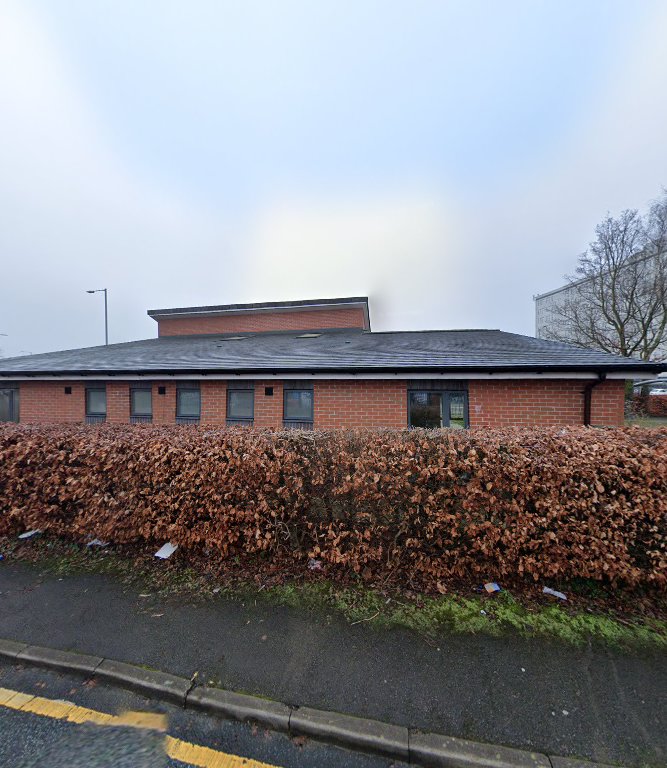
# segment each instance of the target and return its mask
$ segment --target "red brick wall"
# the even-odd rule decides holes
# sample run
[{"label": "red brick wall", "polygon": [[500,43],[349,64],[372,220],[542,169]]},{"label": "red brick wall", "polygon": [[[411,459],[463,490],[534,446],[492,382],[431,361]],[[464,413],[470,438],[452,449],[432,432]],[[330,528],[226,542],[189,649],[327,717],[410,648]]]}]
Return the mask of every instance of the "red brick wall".
[{"label": "red brick wall", "polygon": [[[160,382],[152,384],[152,398],[153,424],[174,424],[176,411],[176,384],[171,382]],[[165,391],[164,395],[159,394],[159,387],[164,387]]]},{"label": "red brick wall", "polygon": [[130,398],[128,382],[106,382],[107,415],[106,421],[110,423],[128,423],[130,416]]},{"label": "red brick wall", "polygon": [[[469,385],[469,418],[471,427],[577,425],[583,423],[585,380],[502,380],[494,381],[470,380]],[[345,380],[314,380],[314,424],[316,428],[382,427],[401,428],[407,426],[407,385],[405,381]],[[47,422],[83,422],[85,418],[85,382],[46,382],[30,381],[20,383],[20,421],[24,423]],[[596,426],[620,426],[624,419],[624,381],[605,381],[593,389],[591,410],[592,424]],[[281,428],[283,413],[283,385],[281,380],[270,379],[255,382],[255,426]],[[204,381],[200,382],[202,401],[201,424],[224,425],[226,418],[226,381]],[[152,390],[153,424],[175,424],[177,382],[154,382]],[[131,382],[107,381],[107,422],[129,423]],[[265,387],[273,387],[273,396],[265,395]],[[64,395],[65,386],[72,386],[72,395]],[[165,395],[158,395],[159,386],[165,387]]]},{"label": "red brick wall", "polygon": [[[58,422],[83,422],[85,417],[85,384],[81,382],[48,382],[31,381],[20,383],[20,394],[19,417],[21,423]],[[72,394],[68,395],[64,393],[66,386],[71,386]]]},{"label": "red brick wall", "polygon": [[[278,428],[282,426],[283,410],[283,386],[282,381],[269,380],[265,381],[257,381],[255,387],[255,403],[254,401],[255,415],[254,424],[258,427],[271,427]],[[273,387],[273,395],[268,397],[265,393],[265,387]]]},{"label": "red brick wall", "polygon": [[[498,426],[562,426],[583,424],[584,412],[584,388],[587,382],[580,380],[563,380],[503,380],[493,381],[473,380],[469,381],[469,418],[471,427]],[[610,380],[596,386],[592,391],[591,422],[593,426],[622,426],[624,419],[624,381]]]},{"label": "red brick wall", "polygon": [[625,382],[621,380],[610,380],[596,386],[592,393],[591,416],[591,425],[596,426],[623,426],[625,421]]},{"label": "red brick wall", "polygon": [[[225,381],[202,381],[200,385],[201,401],[201,423],[214,426],[224,425],[226,422],[226,402],[227,386]],[[174,415],[172,413],[172,423],[174,419]]]},{"label": "red brick wall", "polygon": [[363,308],[351,308],[311,309],[302,311],[282,312],[250,312],[238,315],[223,315],[203,317],[178,317],[158,319],[158,336],[254,332],[291,330],[302,330],[330,328],[366,328]]},{"label": "red brick wall", "polygon": [[324,429],[366,427],[378,427],[403,428],[407,426],[407,381],[343,380],[316,380],[314,384],[314,427]]}]

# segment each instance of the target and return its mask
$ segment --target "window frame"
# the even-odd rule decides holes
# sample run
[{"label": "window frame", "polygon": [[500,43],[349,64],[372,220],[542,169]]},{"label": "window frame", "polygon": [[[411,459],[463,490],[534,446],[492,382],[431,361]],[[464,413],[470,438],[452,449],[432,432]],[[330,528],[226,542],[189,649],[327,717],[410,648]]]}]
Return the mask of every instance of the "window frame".
[{"label": "window frame", "polygon": [[434,386],[429,383],[422,387],[415,385],[409,387],[407,393],[407,416],[409,429],[420,428],[412,425],[411,420],[411,395],[417,393],[438,394],[441,399],[441,417],[442,425],[434,428],[447,429],[457,429],[451,426],[450,409],[450,404],[452,396],[463,396],[463,429],[469,429],[469,417],[468,394],[467,389],[453,389],[444,387],[442,388]]},{"label": "window frame", "polygon": [[[254,424],[255,406],[255,386],[253,381],[246,383],[237,383],[227,386],[226,399],[226,424],[229,426],[239,425],[240,426],[250,426]],[[252,402],[251,408],[252,410],[252,417],[239,417],[230,415],[230,403],[232,394],[239,392],[247,392],[251,394]]]},{"label": "window frame", "polygon": [[[153,417],[152,385],[148,384],[143,385],[137,384],[130,386],[129,394],[130,402],[130,423],[152,423]],[[134,410],[134,392],[148,392],[150,396],[150,413],[139,413]]]},{"label": "window frame", "polygon": [[0,384],[0,390],[4,390],[10,392],[9,411],[10,418],[6,421],[0,420],[0,423],[19,423],[20,419],[20,387],[16,385]]},{"label": "window frame", "polygon": [[[290,382],[285,382],[283,386],[283,427],[287,429],[302,429],[309,430],[314,428],[314,388],[312,382],[307,382],[294,381]],[[286,416],[286,404],[290,392],[310,392],[310,419],[298,418],[290,418]]]},{"label": "window frame", "polygon": [[[85,422],[91,424],[98,423],[102,423],[106,421],[108,408],[107,393],[106,383],[91,383],[86,385],[85,390]],[[90,409],[89,395],[93,392],[104,392],[104,411],[94,411]]]},{"label": "window frame", "polygon": [[[176,424],[189,424],[196,425],[200,423],[202,406],[201,395],[201,389],[198,382],[179,382],[176,387],[176,401],[175,405],[176,411]],[[181,415],[179,412],[181,393],[185,391],[196,391],[199,395],[199,407],[197,416],[185,415]]]}]

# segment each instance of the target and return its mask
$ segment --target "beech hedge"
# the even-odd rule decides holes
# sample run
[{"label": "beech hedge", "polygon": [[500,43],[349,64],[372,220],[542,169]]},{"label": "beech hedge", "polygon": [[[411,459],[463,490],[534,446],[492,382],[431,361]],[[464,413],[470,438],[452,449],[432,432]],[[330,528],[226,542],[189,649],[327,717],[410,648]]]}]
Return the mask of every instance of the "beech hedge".
[{"label": "beech hedge", "polygon": [[400,580],[405,584],[434,590],[450,579],[546,579],[567,581],[580,576],[633,587],[664,588],[667,584],[667,429],[518,429],[454,431],[381,431],[281,432],[187,427],[4,425],[0,427],[0,535],[13,535],[35,528],[80,542],[92,536],[118,544],[160,545],[169,540],[185,552],[206,552],[209,558],[261,558],[281,567],[306,566],[310,558],[318,559],[332,577],[353,572],[374,583]]}]

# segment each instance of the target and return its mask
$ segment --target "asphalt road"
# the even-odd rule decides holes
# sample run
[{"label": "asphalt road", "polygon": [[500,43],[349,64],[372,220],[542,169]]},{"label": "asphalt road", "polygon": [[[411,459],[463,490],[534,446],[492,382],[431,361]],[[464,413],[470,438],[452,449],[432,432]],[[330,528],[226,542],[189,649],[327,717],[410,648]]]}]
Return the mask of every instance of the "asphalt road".
[{"label": "asphalt road", "polygon": [[664,716],[667,686],[667,655],[663,652],[628,654],[590,647],[581,649],[535,639],[443,635],[432,644],[407,631],[377,631],[363,624],[352,626],[338,618],[246,601],[214,600],[197,604],[177,599],[163,600],[140,588],[124,586],[106,575],[75,574],[59,578],[32,565],[6,560],[0,564],[0,636],[29,643],[95,654],[136,664],[143,664],[188,678],[197,670],[201,681],[298,705],[343,712],[474,740],[631,766],[667,765],[667,720]]},{"label": "asphalt road", "polygon": [[[101,712],[115,715],[127,710],[163,713],[167,718],[169,735],[190,743],[284,768],[387,768],[404,766],[378,757],[349,752],[305,739],[292,740],[286,736],[243,724],[219,719],[146,698],[125,690],[88,681],[83,678],[20,665],[0,664],[0,687],[55,700],[62,699]],[[90,724],[75,724],[44,716],[12,710],[0,705],[0,766],[11,768],[181,768],[190,764],[168,758],[164,750],[164,735],[155,731]]]}]

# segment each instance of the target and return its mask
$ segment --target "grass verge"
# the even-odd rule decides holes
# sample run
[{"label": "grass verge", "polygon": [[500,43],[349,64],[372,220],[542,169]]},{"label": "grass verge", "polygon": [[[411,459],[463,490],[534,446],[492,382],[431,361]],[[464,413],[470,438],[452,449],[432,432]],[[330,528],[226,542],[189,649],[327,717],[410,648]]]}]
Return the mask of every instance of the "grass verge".
[{"label": "grass verge", "polygon": [[531,598],[505,590],[492,596],[454,593],[434,597],[412,593],[387,592],[362,585],[343,586],[323,577],[296,578],[271,585],[250,580],[244,575],[222,576],[198,570],[177,561],[166,563],[145,554],[131,556],[112,550],[89,550],[79,545],[58,540],[36,539],[27,546],[10,546],[11,559],[30,560],[44,571],[59,576],[82,572],[105,574],[126,585],[167,598],[195,601],[218,599],[249,601],[338,616],[353,625],[361,624],[379,630],[399,628],[415,632],[430,643],[447,634],[483,634],[499,637],[510,634],[528,638],[537,637],[579,646],[591,643],[627,650],[667,650],[667,621],[647,616],[622,617],[596,606],[595,611],[582,592],[596,593],[597,585],[570,584],[572,601],[554,603],[546,597]]}]

